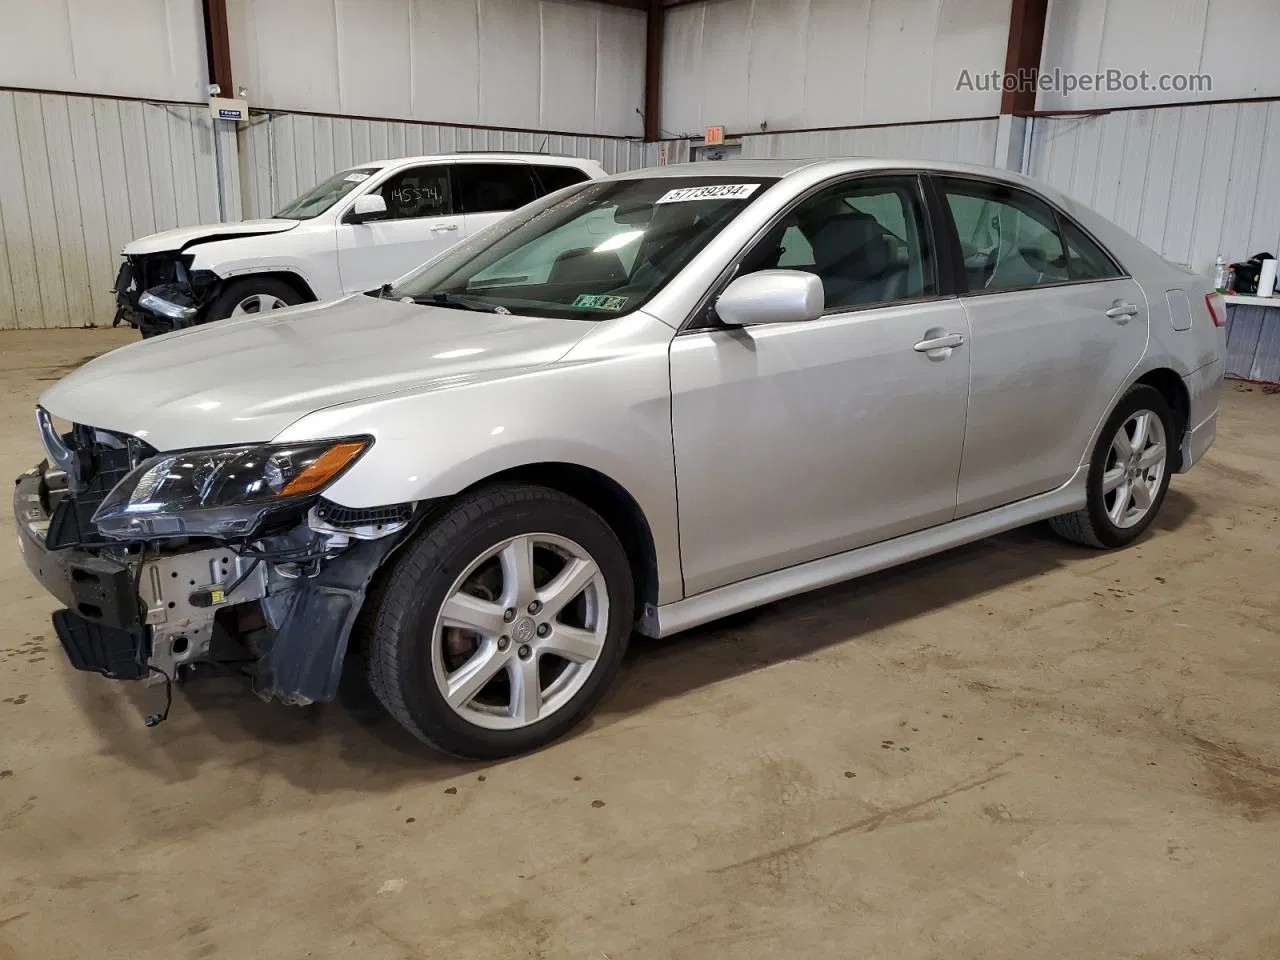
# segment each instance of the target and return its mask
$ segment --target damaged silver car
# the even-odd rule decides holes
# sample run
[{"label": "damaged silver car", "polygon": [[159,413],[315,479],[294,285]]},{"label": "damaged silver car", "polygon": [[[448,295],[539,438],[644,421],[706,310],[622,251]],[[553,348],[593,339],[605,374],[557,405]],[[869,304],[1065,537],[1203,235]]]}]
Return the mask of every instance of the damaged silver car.
[{"label": "damaged silver car", "polygon": [[1214,440],[1224,357],[1223,304],[1205,280],[1175,267],[1099,216],[1023,177],[963,165],[837,160],[728,162],[663,167],[585,183],[542,198],[380,291],[180,331],[133,344],[90,362],[44,393],[36,417],[48,459],[18,479],[14,504],[27,567],[63,605],[53,623],[73,666],[114,678],[170,684],[222,669],[246,672],[258,693],[293,705],[333,699],[351,649],[387,711],[417,736],[454,755],[495,758],[535,748],[569,731],[605,695],[633,631],[657,637],[1046,518],[1061,536],[1098,548],[1124,547],[1145,533],[1160,510],[1172,475],[1196,465]]}]

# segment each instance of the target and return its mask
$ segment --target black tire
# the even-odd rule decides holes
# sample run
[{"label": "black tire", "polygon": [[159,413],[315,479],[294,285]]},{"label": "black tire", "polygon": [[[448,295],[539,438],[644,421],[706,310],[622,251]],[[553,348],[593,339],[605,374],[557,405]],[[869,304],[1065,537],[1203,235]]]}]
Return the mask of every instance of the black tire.
[{"label": "black tire", "polygon": [[[380,588],[370,596],[374,607],[362,621],[370,684],[376,696],[397,721],[416,736],[445,753],[467,759],[491,760],[527,752],[563,736],[594,708],[617,673],[631,633],[634,616],[634,584],[625,551],[611,528],[592,510],[575,500],[548,488],[522,485],[489,487],[459,500],[407,544],[384,574]],[[431,670],[435,618],[456,581],[479,556],[508,538],[535,533],[553,534],[573,540],[591,555],[604,579],[608,597],[609,614],[604,646],[581,690],[551,715],[519,729],[493,730],[471,722],[448,705]]]},{"label": "black tire", "polygon": [[218,295],[210,304],[205,315],[204,322],[212,322],[228,318],[237,306],[247,298],[257,295],[276,298],[288,305],[297,305],[307,299],[288,283],[275,277],[266,276],[260,277],[249,276],[228,282]]},{"label": "black tire", "polygon": [[[1125,393],[1104,425],[1092,455],[1087,483],[1088,499],[1085,507],[1077,511],[1050,519],[1048,524],[1059,536],[1076,543],[1101,549],[1113,549],[1127,546],[1140,538],[1156,517],[1167,492],[1180,435],[1176,419],[1163,395],[1150,386],[1137,385]],[[1166,455],[1163,476],[1150,508],[1140,521],[1129,527],[1122,527],[1113,522],[1108,514],[1103,489],[1103,475],[1106,470],[1113,440],[1123,424],[1136,413],[1144,409],[1156,414],[1164,428]]]}]

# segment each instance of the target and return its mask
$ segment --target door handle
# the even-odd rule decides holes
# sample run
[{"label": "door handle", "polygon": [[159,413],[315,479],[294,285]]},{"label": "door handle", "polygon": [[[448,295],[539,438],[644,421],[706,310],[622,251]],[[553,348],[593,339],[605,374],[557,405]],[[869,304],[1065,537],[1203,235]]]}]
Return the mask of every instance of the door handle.
[{"label": "door handle", "polygon": [[1122,324],[1126,322],[1131,318],[1137,315],[1138,311],[1138,307],[1134,304],[1123,301],[1116,301],[1112,305],[1106,312],[1106,316]]},{"label": "door handle", "polygon": [[960,334],[950,334],[944,336],[923,340],[915,344],[913,349],[918,352],[925,353],[958,347],[964,343],[964,337]]},{"label": "door handle", "polygon": [[432,232],[443,231],[454,231],[458,230],[458,226],[455,222],[450,224],[436,225],[431,228]]}]

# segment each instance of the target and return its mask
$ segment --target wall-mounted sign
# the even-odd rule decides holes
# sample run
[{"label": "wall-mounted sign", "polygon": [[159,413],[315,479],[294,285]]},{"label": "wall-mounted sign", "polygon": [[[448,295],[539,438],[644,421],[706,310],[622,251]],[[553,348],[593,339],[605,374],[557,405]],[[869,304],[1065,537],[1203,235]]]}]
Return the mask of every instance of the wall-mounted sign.
[{"label": "wall-mounted sign", "polygon": [[724,143],[725,139],[725,130],[724,126],[710,126],[705,129],[704,141],[706,145],[719,145]]},{"label": "wall-mounted sign", "polygon": [[222,98],[211,98],[209,102],[211,115],[216,119],[239,121],[248,121],[249,115],[247,100]]}]

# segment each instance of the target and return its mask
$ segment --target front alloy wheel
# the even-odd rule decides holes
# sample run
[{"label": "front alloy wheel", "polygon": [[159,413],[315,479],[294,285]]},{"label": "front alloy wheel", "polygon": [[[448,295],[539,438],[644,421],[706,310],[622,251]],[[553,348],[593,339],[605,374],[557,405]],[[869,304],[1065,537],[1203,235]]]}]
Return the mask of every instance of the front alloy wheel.
[{"label": "front alloy wheel", "polygon": [[481,555],[456,581],[436,618],[431,647],[433,675],[439,691],[451,708],[468,722],[487,729],[510,730],[529,726],[565,708],[586,683],[599,662],[606,641],[609,618],[609,594],[599,567],[582,546],[564,537],[539,532],[510,538]]},{"label": "front alloy wheel", "polygon": [[635,587],[626,553],[613,530],[591,508],[552,489],[523,485],[491,487],[459,500],[416,535],[384,572],[361,620],[372,688],[389,712],[411,732],[445,752],[466,758],[492,759],[532,750],[564,734],[593,708],[618,670],[633,623]]}]

